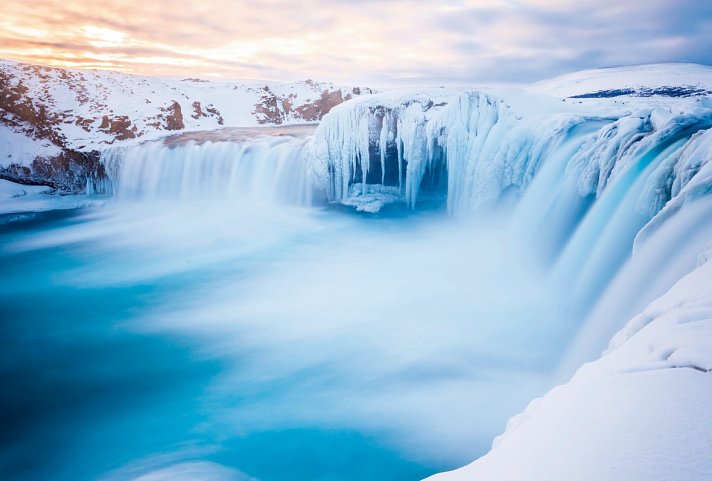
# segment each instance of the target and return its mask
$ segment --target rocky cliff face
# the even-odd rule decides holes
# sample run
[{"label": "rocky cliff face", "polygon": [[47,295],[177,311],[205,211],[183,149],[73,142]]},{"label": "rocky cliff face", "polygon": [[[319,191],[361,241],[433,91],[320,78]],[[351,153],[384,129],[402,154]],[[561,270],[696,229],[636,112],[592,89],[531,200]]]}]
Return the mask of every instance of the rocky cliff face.
[{"label": "rocky cliff face", "polygon": [[255,109],[252,114],[256,116],[258,124],[274,124],[278,125],[296,119],[311,123],[320,121],[333,107],[362,94],[370,95],[376,92],[371,89],[363,89],[355,87],[345,93],[344,89],[335,88],[326,84],[319,84],[311,80],[307,80],[302,84],[316,91],[321,91],[320,96],[312,100],[303,101],[300,106],[298,93],[292,92],[287,94],[275,92],[267,85],[263,86],[259,102],[255,104]]},{"label": "rocky cliff face", "polygon": [[20,183],[51,185],[60,192],[73,193],[84,191],[87,180],[105,175],[98,160],[100,153],[107,145],[135,142],[185,130],[210,130],[225,127],[244,127],[318,122],[331,108],[355,96],[372,93],[371,89],[355,87],[343,88],[310,80],[289,84],[246,82],[214,82],[197,79],[176,80],[133,76],[110,72],[70,70],[0,61],[0,177]]}]

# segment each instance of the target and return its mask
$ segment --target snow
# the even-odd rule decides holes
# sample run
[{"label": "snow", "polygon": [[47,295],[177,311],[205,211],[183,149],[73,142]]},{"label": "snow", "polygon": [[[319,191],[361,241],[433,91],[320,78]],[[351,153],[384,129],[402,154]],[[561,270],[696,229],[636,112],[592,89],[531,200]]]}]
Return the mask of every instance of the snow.
[{"label": "snow", "polygon": [[52,189],[47,186],[28,186],[15,183],[2,179],[0,179],[0,199],[4,200],[38,194]]},{"label": "snow", "polygon": [[[208,81],[193,79],[177,79],[137,76],[108,71],[57,69],[29,65],[0,59],[0,71],[14,81],[12,85],[20,83],[28,89],[25,96],[33,101],[35,105],[44,105],[50,114],[56,114],[62,118],[56,128],[66,140],[66,146],[78,150],[100,150],[102,146],[114,144],[116,135],[99,129],[104,115],[112,119],[125,115],[142,140],[166,136],[166,129],[155,126],[159,115],[167,115],[163,110],[176,102],[180,105],[186,131],[209,130],[225,127],[252,127],[261,125],[260,120],[269,125],[277,124],[257,111],[257,104],[269,106],[273,95],[277,99],[272,106],[282,125],[299,124],[307,122],[296,109],[320,100],[323,92],[340,92],[342,98],[370,93],[371,89],[363,88],[339,87],[327,82],[302,81],[289,83],[254,81]],[[195,114],[194,103],[199,101],[202,114]],[[84,120],[89,120],[88,131],[78,124]],[[288,99],[291,105],[287,108],[281,99]],[[135,143],[137,139],[130,139],[122,143]],[[216,109],[218,113],[207,112],[207,108]]]},{"label": "snow", "polygon": [[570,381],[531,403],[523,413],[511,419],[504,434],[496,439],[490,452],[466,467],[429,478],[434,481],[505,480],[596,481],[617,479],[654,481],[659,480],[700,481],[712,478],[712,457],[708,446],[712,435],[712,411],[708,410],[711,393],[710,372],[712,365],[712,262],[705,263],[683,278],[669,291],[632,320],[612,340],[608,351],[601,359],[583,366]]},{"label": "snow", "polygon": [[[447,184],[442,196],[446,198],[449,212],[467,213],[492,206],[509,190],[523,195],[547,159],[557,155],[560,146],[567,143],[578,143],[570,159],[563,159],[566,176],[577,188],[580,199],[592,194],[599,198],[610,183],[650,164],[658,164],[659,149],[691,150],[694,134],[712,126],[712,100],[707,97],[680,99],[648,99],[625,103],[604,99],[572,104],[537,94],[513,90],[457,91],[442,89],[419,90],[382,93],[348,102],[336,108],[321,122],[306,152],[312,183],[326,194],[330,201],[349,205],[354,192],[373,191],[372,186],[396,187],[402,201],[414,209],[428,177],[447,176]],[[676,188],[665,194],[650,186],[668,182],[660,169],[648,181],[649,185],[639,202],[641,211],[652,218],[680,190]],[[675,168],[680,152],[668,152],[669,181],[676,186],[675,178],[682,173],[682,167]],[[358,182],[363,186],[359,189],[352,189]],[[389,203],[394,191],[388,190]]]},{"label": "snow", "polygon": [[[40,212],[61,209],[70,209],[102,205],[106,201],[100,196],[72,195],[61,196],[53,195],[50,186],[27,186],[0,179],[0,215]],[[0,223],[4,222],[0,218]]]},{"label": "snow", "polygon": [[5,167],[13,163],[25,166],[29,166],[36,157],[41,156],[49,157],[57,155],[61,152],[60,148],[45,140],[41,141],[37,141],[21,133],[15,131],[5,125],[0,124],[0,167]]},{"label": "snow", "polygon": [[684,63],[667,63],[585,70],[568,74],[549,80],[542,81],[531,86],[529,90],[562,98],[608,90],[630,88],[634,89],[647,88],[659,88],[669,86],[692,86],[707,90],[712,90],[712,67],[704,65]]}]

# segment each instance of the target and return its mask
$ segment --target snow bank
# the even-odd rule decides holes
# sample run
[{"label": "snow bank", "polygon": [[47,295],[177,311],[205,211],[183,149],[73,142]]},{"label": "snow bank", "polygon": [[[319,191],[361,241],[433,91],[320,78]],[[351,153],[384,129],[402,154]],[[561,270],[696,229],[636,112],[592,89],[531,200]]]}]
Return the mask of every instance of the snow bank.
[{"label": "snow bank", "polygon": [[504,434],[496,439],[489,453],[466,467],[429,478],[434,481],[498,480],[517,481],[545,480],[549,481],[656,480],[697,481],[712,479],[712,454],[709,443],[712,438],[712,412],[708,407],[712,393],[712,262],[705,262],[630,322],[612,340],[608,351],[600,360],[584,365],[570,381],[531,403],[525,412],[511,419]]},{"label": "snow bank", "polygon": [[16,164],[24,166],[29,166],[35,158],[40,157],[46,158],[55,156],[61,154],[61,149],[57,146],[46,140],[41,141],[35,140],[28,136],[14,130],[7,126],[0,123],[0,167],[6,167],[12,164]]},{"label": "snow bank", "polygon": [[[23,185],[0,179],[0,215],[41,212],[46,211],[64,209],[72,209],[102,205],[105,201],[99,196],[73,195],[58,196],[53,194],[50,186],[33,186]],[[8,217],[7,219],[0,219],[0,224],[4,221],[12,218]]]}]

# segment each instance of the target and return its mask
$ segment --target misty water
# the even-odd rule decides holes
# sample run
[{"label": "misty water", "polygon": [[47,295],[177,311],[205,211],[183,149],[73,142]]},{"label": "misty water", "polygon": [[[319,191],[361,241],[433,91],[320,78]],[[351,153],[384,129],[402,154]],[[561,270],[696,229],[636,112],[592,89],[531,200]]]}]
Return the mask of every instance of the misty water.
[{"label": "misty water", "polygon": [[[436,472],[460,466],[485,453],[508,420],[577,365],[600,352],[621,321],[613,316],[596,340],[571,353],[592,299],[570,299],[564,275],[552,277],[551,247],[561,240],[536,222],[530,206],[511,203],[480,217],[453,217],[436,206],[422,211],[393,207],[373,216],[330,205],[310,192],[300,154],[302,134],[252,143],[201,143],[193,139],[176,147],[158,143],[111,154],[119,180],[104,206],[4,218],[0,228],[0,297],[3,348],[0,363],[3,380],[0,474],[5,480],[108,480],[259,479],[264,481],[341,480],[416,480]],[[662,275],[652,291],[626,291],[643,304],[681,273]],[[709,202],[678,222],[691,226],[710,212]],[[626,270],[630,287],[656,260]],[[587,278],[612,277],[617,268],[606,266]],[[692,268],[693,258],[675,264],[678,270]],[[666,244],[655,249],[671,249],[675,236],[664,236]],[[709,234],[683,230],[687,240]],[[547,189],[533,185],[530,197]],[[566,265],[557,270],[567,273],[578,267]]]}]

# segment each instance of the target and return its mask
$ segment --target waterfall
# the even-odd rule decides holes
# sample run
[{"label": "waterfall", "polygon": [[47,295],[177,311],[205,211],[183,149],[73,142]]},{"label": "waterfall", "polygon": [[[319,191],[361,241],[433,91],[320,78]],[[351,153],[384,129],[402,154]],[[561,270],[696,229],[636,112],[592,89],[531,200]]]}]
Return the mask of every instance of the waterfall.
[{"label": "waterfall", "polygon": [[[696,266],[694,261],[712,235],[705,226],[705,199],[712,191],[712,105],[706,100],[641,105],[623,109],[591,108],[585,115],[541,102],[533,97],[518,105],[530,112],[521,116],[513,99],[479,91],[461,93],[442,90],[381,94],[340,106],[323,120],[306,150],[312,181],[331,201],[362,207],[365,202],[380,207],[371,197],[382,191],[381,203],[400,202],[414,210],[433,177],[444,177],[439,190],[451,214],[481,221],[505,215],[520,246],[543,271],[543,277],[567,304],[572,318],[584,325],[586,347],[572,348],[573,365],[595,358],[623,322]],[[614,293],[627,292],[633,299],[625,301]],[[663,259],[678,259],[669,267]],[[514,206],[504,212],[499,206]],[[660,277],[649,279],[658,270]],[[609,320],[600,320],[605,311]]]},{"label": "waterfall", "polygon": [[210,141],[202,142],[191,140],[177,142],[159,141],[147,142],[126,148],[108,149],[102,153],[101,160],[109,173],[115,196],[120,201],[180,201],[211,200],[257,204],[285,204],[305,206],[311,205],[318,200],[308,180],[306,165],[303,161],[304,137],[283,136],[275,137],[261,136],[250,139],[240,139],[236,141]]},{"label": "waterfall", "polygon": [[[666,223],[684,206],[710,193],[709,155],[711,116],[709,105],[696,103],[678,111],[650,108],[611,115],[585,115],[559,112],[520,116],[508,101],[481,91],[461,93],[439,89],[426,92],[368,97],[339,106],[323,120],[312,137],[305,134],[271,136],[253,132],[232,139],[223,135],[207,140],[190,135],[104,151],[101,158],[110,177],[115,197],[120,201],[191,201],[208,199],[244,205],[312,205],[325,199],[374,213],[387,203],[400,202],[413,209],[423,205],[423,199],[438,198],[451,214],[479,219],[503,215],[498,206],[508,204],[507,217],[513,235],[543,273],[552,290],[560,291],[575,320],[597,315],[617,303],[620,312],[628,312],[609,294],[618,277],[629,277],[628,284],[637,282],[630,272],[644,272],[642,259],[651,259],[651,254],[634,255],[634,249],[672,258],[682,248],[653,238],[670,235]],[[691,268],[691,254],[677,264],[686,268],[659,281],[654,289],[635,291],[640,308]],[[626,317],[615,317],[619,320],[587,338],[599,340],[579,352],[595,350]],[[672,223],[685,231],[692,228],[678,220]],[[687,242],[689,249],[701,249],[701,242]],[[657,248],[638,249],[649,239]],[[709,237],[705,231],[695,235],[703,240]]]}]

